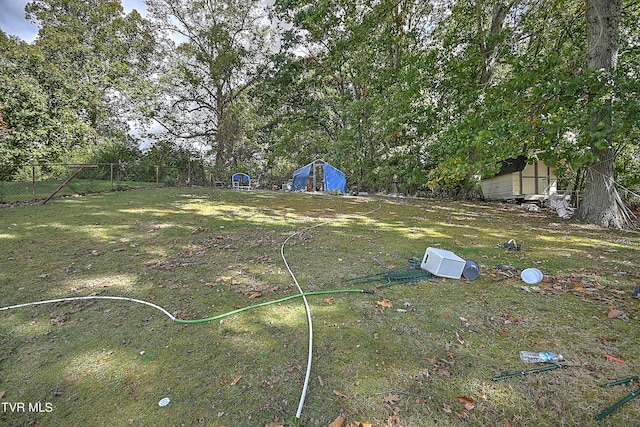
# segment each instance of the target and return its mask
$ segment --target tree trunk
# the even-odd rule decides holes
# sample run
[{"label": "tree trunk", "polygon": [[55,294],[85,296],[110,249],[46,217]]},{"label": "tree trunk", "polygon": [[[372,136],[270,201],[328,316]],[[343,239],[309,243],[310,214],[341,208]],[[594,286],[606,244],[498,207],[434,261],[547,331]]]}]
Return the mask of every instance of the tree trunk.
[{"label": "tree trunk", "polygon": [[[599,135],[608,135],[612,124],[612,118],[605,105],[593,114],[588,132],[592,138],[591,151],[594,155],[596,160],[587,167],[585,178],[585,190],[583,198],[576,215],[577,219],[606,227],[627,228],[631,225],[628,209],[624,205],[615,187],[614,164],[615,159],[612,147],[612,142],[609,137]],[[587,40],[587,65],[589,69],[595,71],[602,70],[606,72],[615,68],[617,64],[618,52],[619,25],[621,10],[621,0],[586,0]],[[596,99],[592,102],[600,102]]]},{"label": "tree trunk", "polygon": [[614,177],[614,163],[612,150],[608,148],[597,153],[598,157],[604,160],[592,164],[587,169],[585,175],[585,191],[580,205],[576,214],[577,218],[585,222],[618,229],[629,228],[631,225],[630,215],[632,215],[621,199],[615,186]]}]

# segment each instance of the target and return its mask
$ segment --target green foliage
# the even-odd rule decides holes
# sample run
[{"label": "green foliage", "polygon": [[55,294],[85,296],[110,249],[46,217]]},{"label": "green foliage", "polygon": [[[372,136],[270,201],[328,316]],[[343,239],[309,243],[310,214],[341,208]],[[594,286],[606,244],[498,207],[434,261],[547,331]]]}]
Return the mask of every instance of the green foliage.
[{"label": "green foliage", "polygon": [[164,185],[168,187],[174,187],[178,185],[178,182],[176,178],[171,176],[164,176],[161,181],[163,184]]},{"label": "green foliage", "polygon": [[[205,166],[219,179],[241,169],[262,175],[283,176],[314,158],[324,158],[347,173],[349,186],[355,190],[418,193],[427,190],[473,189],[478,176],[491,176],[499,160],[523,154],[574,173],[597,162],[607,152],[616,157],[619,183],[635,185],[634,167],[639,138],[640,36],[637,29],[640,9],[633,1],[622,0],[618,64],[606,70],[589,70],[585,2],[576,0],[545,0],[533,6],[529,0],[472,2],[459,0],[449,2],[344,0],[278,0],[267,8],[250,0],[198,1],[148,0],[148,21],[135,12],[125,15],[118,0],[34,0],[25,8],[29,18],[41,26],[37,41],[30,45],[0,33],[0,132],[0,163],[60,161],[81,157],[130,162],[172,163],[174,159],[158,157],[187,151],[199,159],[195,169],[203,177]],[[143,136],[162,148],[143,154],[126,134],[135,118],[137,126],[161,125],[162,131]]]},{"label": "green foliage", "polygon": [[3,144],[0,162],[50,162],[69,161],[75,151],[114,138],[122,138],[129,129],[127,121],[132,118],[133,107],[132,100],[138,85],[147,68],[154,42],[149,27],[135,11],[125,16],[119,1],[86,1],[34,0],[26,6],[27,17],[40,25],[38,37],[32,45],[0,35],[0,56],[3,66],[0,72],[0,102],[3,106],[3,115],[8,131],[1,136]]},{"label": "green foliage", "polygon": [[[405,160],[407,154],[418,155],[420,147],[418,128],[423,128],[431,107],[423,98],[428,82],[424,77],[425,57],[419,47],[427,8],[418,4],[389,2],[291,1],[275,3],[274,13],[278,18],[296,24],[284,36],[283,52],[306,50],[313,52],[305,57],[291,55],[265,85],[265,90],[260,94],[268,119],[268,133],[282,148],[274,154],[292,156],[300,163],[311,158],[324,157],[349,173],[350,186],[366,190],[388,190],[394,175],[400,175],[406,187],[415,190],[422,168],[420,156],[417,161]],[[403,163],[418,163],[418,173],[408,169],[399,171],[398,166]],[[315,45],[323,45],[324,49],[314,49]]]}]

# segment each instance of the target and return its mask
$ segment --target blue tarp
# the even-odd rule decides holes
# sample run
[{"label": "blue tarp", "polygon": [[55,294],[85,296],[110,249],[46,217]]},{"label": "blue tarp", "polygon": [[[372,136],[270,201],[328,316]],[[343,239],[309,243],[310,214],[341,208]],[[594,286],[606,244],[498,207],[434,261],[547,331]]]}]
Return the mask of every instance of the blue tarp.
[{"label": "blue tarp", "polygon": [[328,163],[326,161],[324,164],[324,173],[325,191],[333,191],[338,190],[342,193],[346,193],[346,179],[345,174]]},{"label": "blue tarp", "polygon": [[[325,191],[335,191],[337,190],[345,194],[347,190],[345,174],[328,163],[324,161],[324,176],[323,178]],[[307,191],[307,183],[312,167],[315,162],[313,162],[297,170],[293,174],[291,190],[294,191]]]},{"label": "blue tarp", "polygon": [[310,173],[312,164],[309,164],[304,167],[294,172],[293,177],[291,191],[305,191],[307,188],[307,183],[308,177]]},{"label": "blue tarp", "polygon": [[247,182],[250,180],[250,176],[244,173],[237,173],[232,176],[232,180],[235,181],[242,181]]}]

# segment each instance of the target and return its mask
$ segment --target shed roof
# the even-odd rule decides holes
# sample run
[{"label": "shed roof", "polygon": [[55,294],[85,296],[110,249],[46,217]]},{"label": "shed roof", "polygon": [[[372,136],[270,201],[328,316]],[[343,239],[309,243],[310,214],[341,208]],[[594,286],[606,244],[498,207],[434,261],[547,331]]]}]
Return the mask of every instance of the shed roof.
[{"label": "shed roof", "polygon": [[526,168],[527,160],[525,156],[518,156],[520,157],[508,159],[501,162],[501,166],[499,172],[494,176],[499,176],[522,171]]}]

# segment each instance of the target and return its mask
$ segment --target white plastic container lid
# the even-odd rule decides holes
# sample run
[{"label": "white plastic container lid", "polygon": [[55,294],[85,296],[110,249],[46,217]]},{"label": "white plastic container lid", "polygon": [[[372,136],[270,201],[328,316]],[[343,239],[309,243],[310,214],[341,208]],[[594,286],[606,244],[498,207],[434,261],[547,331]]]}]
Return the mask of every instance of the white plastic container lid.
[{"label": "white plastic container lid", "polygon": [[543,274],[539,269],[535,268],[527,268],[522,271],[521,276],[522,279],[525,283],[530,284],[534,284],[539,283],[541,280],[542,282]]}]

